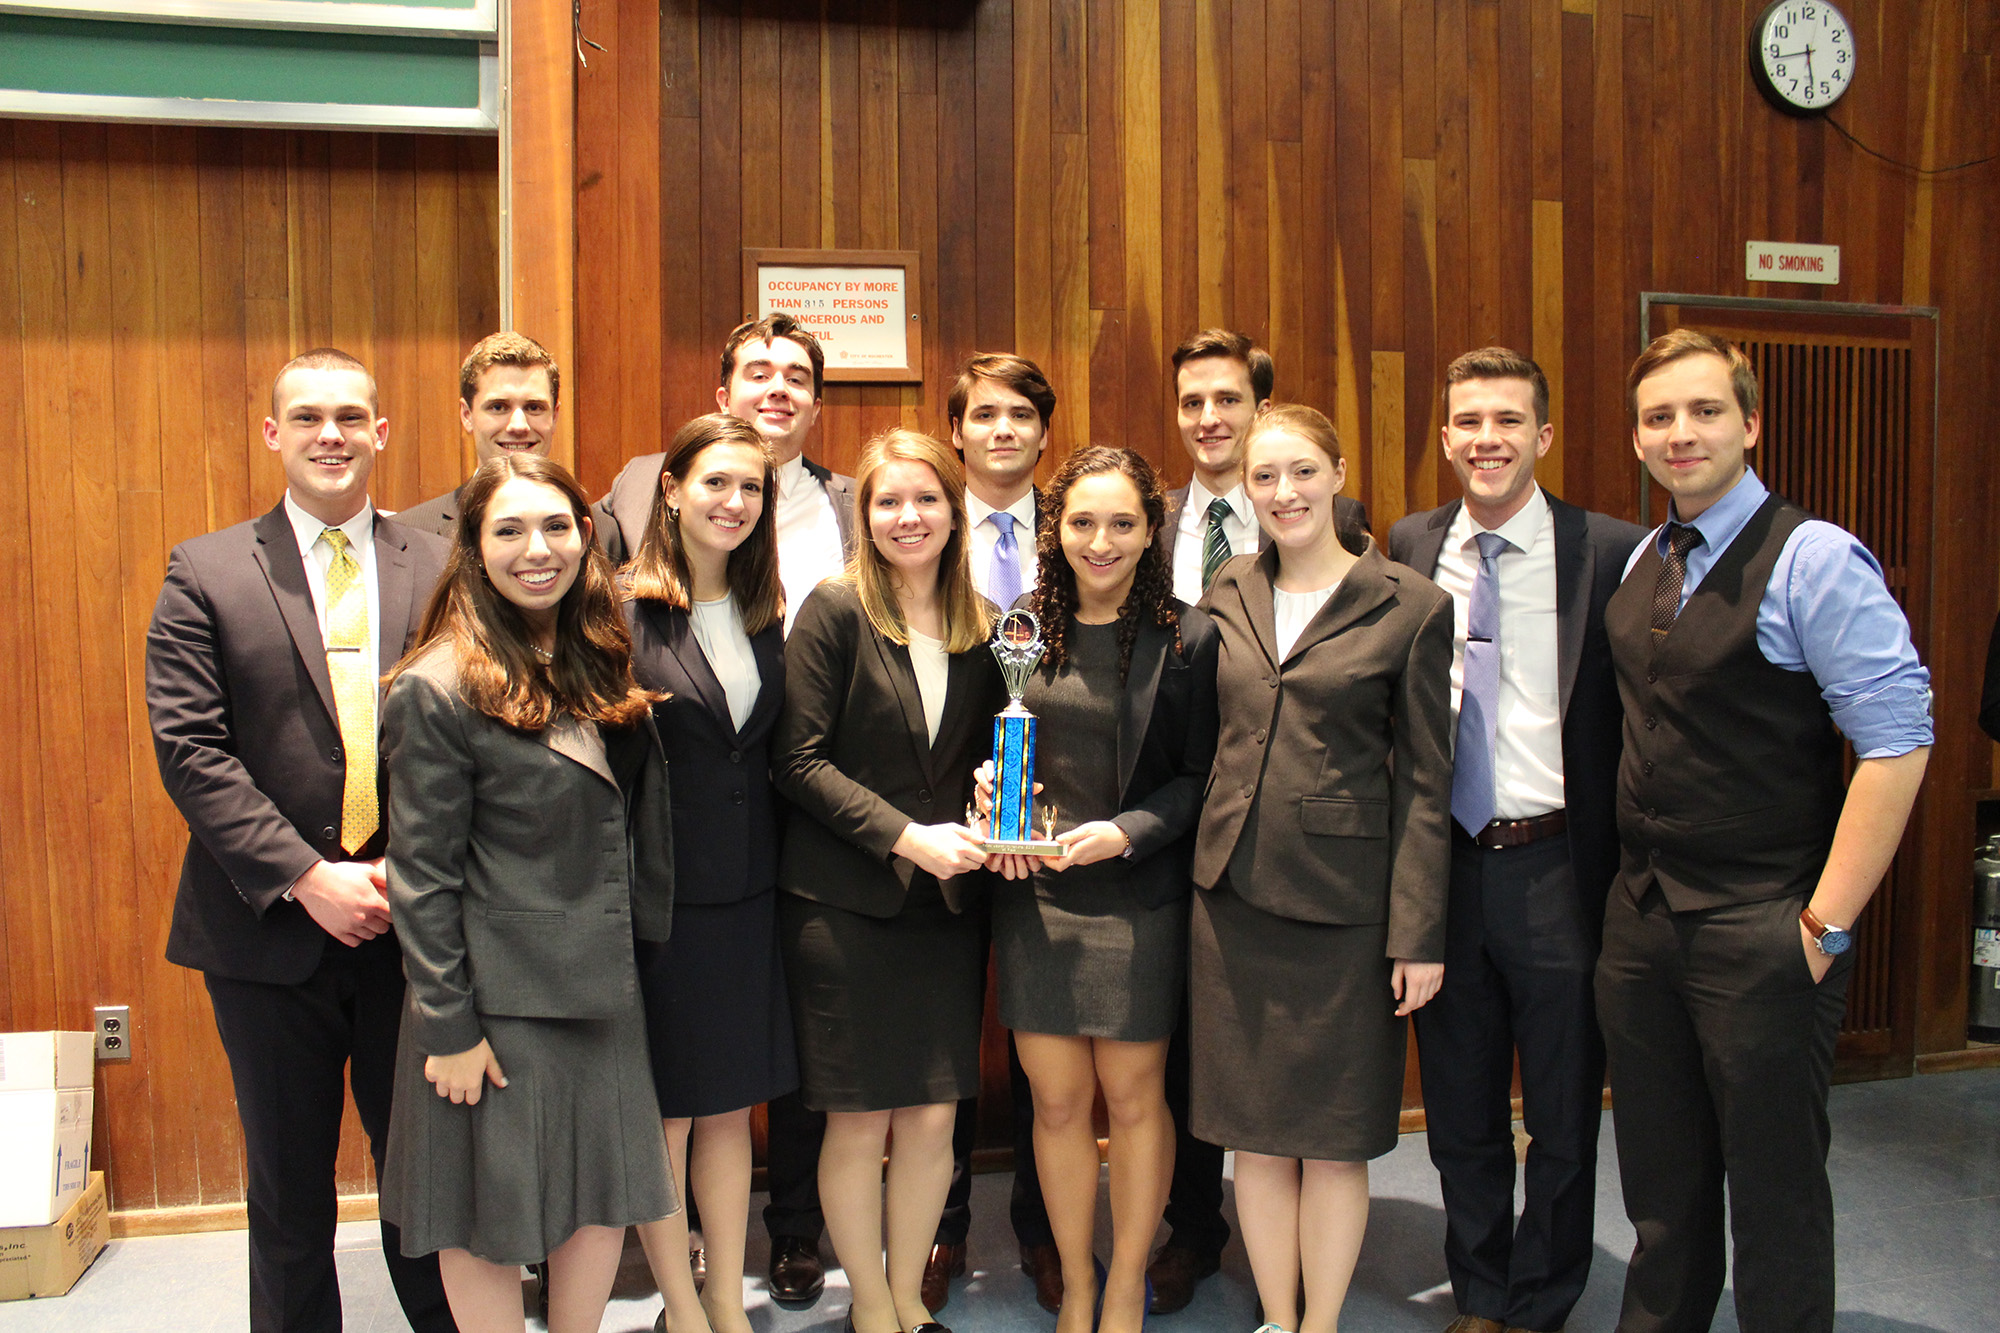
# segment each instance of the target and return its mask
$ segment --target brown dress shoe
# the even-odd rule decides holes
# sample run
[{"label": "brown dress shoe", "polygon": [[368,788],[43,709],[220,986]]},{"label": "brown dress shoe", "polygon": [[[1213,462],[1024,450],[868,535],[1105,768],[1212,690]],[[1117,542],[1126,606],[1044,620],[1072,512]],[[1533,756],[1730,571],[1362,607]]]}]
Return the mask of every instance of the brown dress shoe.
[{"label": "brown dress shoe", "polygon": [[1501,1321],[1467,1314],[1461,1314],[1445,1327],[1444,1333],[1503,1333],[1504,1327]]},{"label": "brown dress shoe", "polygon": [[1064,1291],[1064,1285],[1059,1252],[1053,1244],[1023,1245],[1020,1250],[1021,1271],[1034,1280],[1037,1304],[1050,1314],[1059,1313]]},{"label": "brown dress shoe", "polygon": [[945,1308],[949,1298],[949,1283],[952,1278],[962,1276],[966,1271],[967,1244],[936,1243],[932,1249],[924,1271],[921,1287],[921,1297],[925,1306],[934,1313]]},{"label": "brown dress shoe", "polygon": [[1188,1247],[1168,1243],[1158,1248],[1151,1257],[1145,1274],[1154,1289],[1148,1312],[1158,1315],[1167,1315],[1183,1310],[1191,1303],[1197,1283],[1219,1271],[1219,1255],[1204,1255]]}]

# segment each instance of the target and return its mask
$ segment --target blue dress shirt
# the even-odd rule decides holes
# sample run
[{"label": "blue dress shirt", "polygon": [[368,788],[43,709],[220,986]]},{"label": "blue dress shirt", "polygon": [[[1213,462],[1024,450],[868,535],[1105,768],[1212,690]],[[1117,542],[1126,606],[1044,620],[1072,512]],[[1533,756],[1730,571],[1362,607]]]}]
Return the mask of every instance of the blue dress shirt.
[{"label": "blue dress shirt", "polygon": [[[1862,759],[1900,755],[1933,743],[1928,670],[1918,659],[1903,612],[1888,591],[1880,565],[1861,542],[1835,524],[1809,519],[1791,533],[1776,563],[1757,612],[1757,640],[1760,651],[1771,664],[1791,671],[1811,671],[1836,725]],[[1704,539],[1688,553],[1682,606],[1770,493],[1752,470],[1747,468],[1737,485],[1691,522]],[[1666,524],[1649,536],[1663,558],[1666,552]],[[1627,576],[1645,548],[1642,543],[1626,564]]]}]

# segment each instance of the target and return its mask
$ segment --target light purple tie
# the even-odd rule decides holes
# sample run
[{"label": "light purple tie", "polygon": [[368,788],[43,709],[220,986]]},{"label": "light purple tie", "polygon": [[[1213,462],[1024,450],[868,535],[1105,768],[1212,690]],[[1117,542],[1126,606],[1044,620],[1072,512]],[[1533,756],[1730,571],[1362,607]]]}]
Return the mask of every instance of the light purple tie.
[{"label": "light purple tie", "polygon": [[1024,590],[1019,559],[1019,548],[1015,531],[1016,519],[1004,511],[995,511],[988,518],[998,532],[989,584],[992,599],[1002,611],[1012,608]]},{"label": "light purple tie", "polygon": [[1481,532],[1475,536],[1481,557],[1469,604],[1467,636],[1463,654],[1461,698],[1454,754],[1452,814],[1468,834],[1475,836],[1493,820],[1496,806],[1494,757],[1500,672],[1498,558],[1511,544],[1497,533]]}]

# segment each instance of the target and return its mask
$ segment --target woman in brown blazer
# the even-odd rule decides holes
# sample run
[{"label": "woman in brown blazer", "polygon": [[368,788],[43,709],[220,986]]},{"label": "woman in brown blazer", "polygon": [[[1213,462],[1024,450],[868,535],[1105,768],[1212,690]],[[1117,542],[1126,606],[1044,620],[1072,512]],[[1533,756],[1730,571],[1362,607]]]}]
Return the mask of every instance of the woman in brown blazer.
[{"label": "woman in brown blazer", "polygon": [[1270,542],[1260,555],[1234,558],[1218,576],[1205,605],[1219,629],[1220,740],[1198,836],[1191,942],[1192,1132],[1236,1151],[1235,1198],[1268,1329],[1329,1333],[1335,1328],[1367,1220],[1367,1162],[1396,1144],[1408,1014],[1426,1003],[1441,984],[1448,857],[1453,601],[1430,581],[1386,559],[1372,541],[1338,534],[1333,501],[1346,477],[1337,438],[1327,418],[1309,407],[1278,406],[1257,420],[1245,444],[1246,489]]},{"label": "woman in brown blazer", "polygon": [[774,781],[794,806],[779,864],[779,929],[798,1039],[804,1102],[828,1115],[818,1177],[826,1224],[850,1281],[849,1333],[942,1333],[921,1299],[922,1278],[950,1181],[956,1103],[977,1092],[986,946],[981,924],[984,848],[962,819],[1004,692],[988,641],[992,612],[971,584],[961,464],[949,448],[918,432],[898,429],[871,440],[855,476],[862,533],[844,576],[823,582],[806,598],[785,645],[786,699],[773,742]]}]

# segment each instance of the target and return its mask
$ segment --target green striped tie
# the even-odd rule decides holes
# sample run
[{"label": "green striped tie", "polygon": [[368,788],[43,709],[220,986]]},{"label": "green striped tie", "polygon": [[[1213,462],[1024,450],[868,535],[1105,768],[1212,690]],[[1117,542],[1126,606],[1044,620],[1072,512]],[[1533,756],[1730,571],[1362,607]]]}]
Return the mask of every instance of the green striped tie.
[{"label": "green striped tie", "polygon": [[1211,501],[1206,514],[1206,525],[1203,544],[1203,589],[1208,589],[1213,583],[1222,566],[1233,553],[1222,523],[1232,512],[1227,500],[1219,498]]}]

